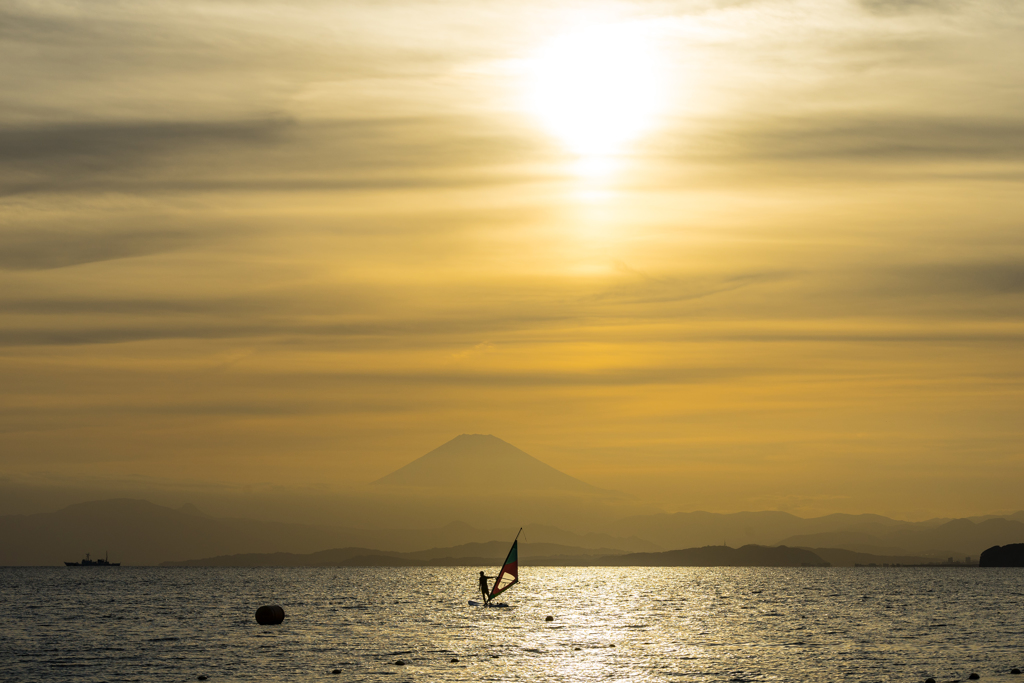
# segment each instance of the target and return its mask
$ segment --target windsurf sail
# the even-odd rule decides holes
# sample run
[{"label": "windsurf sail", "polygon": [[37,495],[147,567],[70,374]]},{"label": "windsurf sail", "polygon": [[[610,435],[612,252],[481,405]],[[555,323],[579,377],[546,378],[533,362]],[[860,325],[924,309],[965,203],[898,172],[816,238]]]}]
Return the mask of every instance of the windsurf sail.
[{"label": "windsurf sail", "polygon": [[488,601],[502,593],[518,582],[518,554],[517,549],[518,533],[489,594]]}]

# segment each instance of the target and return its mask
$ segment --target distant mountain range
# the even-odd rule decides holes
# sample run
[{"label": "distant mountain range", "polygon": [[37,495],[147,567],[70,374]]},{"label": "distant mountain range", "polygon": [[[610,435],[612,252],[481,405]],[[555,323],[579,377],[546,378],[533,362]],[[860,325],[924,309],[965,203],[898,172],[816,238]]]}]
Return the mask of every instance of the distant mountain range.
[{"label": "distant mountain range", "polygon": [[[446,548],[434,548],[423,551],[402,553],[355,547],[339,548],[308,554],[281,553],[232,555],[175,562],[163,562],[162,566],[414,566],[468,566],[493,568],[508,553],[509,541],[495,541],[487,543],[472,543]],[[549,543],[530,543],[520,545],[519,561],[522,566],[561,566],[570,565],[577,566],[597,564],[606,557],[627,554],[623,551],[609,548],[585,548]]]},{"label": "distant mountain range", "polygon": [[[374,483],[370,493],[344,501],[343,513],[320,516],[336,524],[310,525],[207,516],[192,504],[173,509],[137,499],[116,499],[76,504],[51,513],[0,516],[0,565],[56,565],[109,551],[111,560],[132,566],[231,556],[263,556],[277,553],[279,562],[354,562],[354,558],[384,557],[408,563],[441,562],[445,557],[416,556],[417,552],[459,548],[451,557],[489,560],[504,551],[487,543],[506,544],[523,525],[522,546],[558,545],[533,555],[533,562],[596,563],[601,557],[621,559],[627,554],[714,548],[767,547],[812,548],[831,564],[853,563],[852,557],[881,557],[880,564],[976,558],[988,547],[1024,542],[1024,512],[1001,516],[907,522],[876,515],[835,514],[809,519],[774,511],[722,514],[703,512],[635,514],[651,506],[619,493],[599,489],[561,472],[494,436],[463,434]],[[454,520],[487,520],[487,529]],[[329,553],[301,560],[289,556]],[[468,544],[481,544],[478,550],[467,551]]]},{"label": "distant mountain range", "polygon": [[772,547],[751,544],[736,548],[725,546],[711,546],[676,550],[659,553],[639,553],[603,558],[600,564],[607,566],[688,566],[692,567],[723,566],[765,566],[774,567],[829,566],[827,562],[811,550],[784,546]]},{"label": "distant mountain range", "polygon": [[[406,564],[436,564],[446,557],[476,559],[455,563],[488,566],[504,553],[517,528],[480,529],[458,522],[431,529],[372,530],[264,522],[255,520],[212,518],[190,506],[174,509],[138,500],[120,499],[73,505],[54,513],[0,517],[0,565],[61,565],[64,561],[79,560],[87,551],[97,556],[109,550],[111,559],[127,565],[146,565],[251,554],[243,564],[343,564],[358,556],[384,556],[407,560]],[[911,523],[870,516],[869,520],[840,515],[804,520],[780,512],[729,514],[694,513],[647,518],[634,525],[615,525],[615,530],[636,529],[633,536],[576,533],[548,525],[527,525],[520,539],[525,561],[537,564],[598,564],[601,557],[621,557],[633,553],[655,553],[682,548],[725,547],[725,543],[687,543],[686,539],[709,534],[707,528],[687,526],[695,521],[716,531],[736,532],[737,525],[758,525],[759,535],[780,534],[796,526],[813,529],[832,521],[838,528],[807,535],[737,545],[785,546],[809,549],[834,566],[875,563],[911,564],[978,557],[986,547],[1024,542],[1024,522],[1002,518]],[[360,548],[356,555],[328,556],[310,560],[286,556],[338,552],[330,549]],[[841,528],[851,523],[858,529],[869,523],[879,536]],[[276,553],[281,557],[269,561],[265,556]]]},{"label": "distant mountain range", "polygon": [[[628,553],[607,549],[586,549],[555,544],[538,543],[520,545],[519,562],[521,567],[552,566],[642,566],[685,567],[757,566],[776,567],[835,567],[901,565],[918,565],[930,563],[926,558],[909,556],[880,556],[830,548],[797,548],[748,545],[738,548],[711,546],[662,552]],[[411,553],[388,552],[367,548],[347,547],[307,554],[277,553],[228,555],[175,562],[163,562],[162,567],[251,567],[270,566],[293,567],[368,566],[466,566],[486,569],[493,568],[507,550],[507,542],[494,542],[485,544],[471,544]]]},{"label": "distant mountain range", "polygon": [[[23,565],[61,565],[65,561],[78,561],[87,551],[97,556],[109,550],[111,560],[127,565],[156,565],[166,561],[244,553],[310,553],[332,548],[355,546],[390,552],[412,552],[471,543],[482,544],[499,538],[506,547],[518,528],[478,529],[459,521],[431,529],[374,530],[278,523],[244,519],[212,518],[190,505],[175,509],[135,499],[115,499],[73,505],[52,513],[0,516],[0,566]],[[547,543],[608,552],[631,552],[656,550],[660,547],[645,540],[593,533],[579,534],[548,525],[526,525],[522,535],[535,543]]]},{"label": "distant mountain range", "polygon": [[921,556],[936,560],[972,556],[976,560],[982,551],[991,546],[1024,541],[1024,511],[1002,517],[988,516],[971,519],[936,519],[923,522],[906,522],[875,515],[856,515],[836,514],[806,519],[782,512],[747,512],[731,514],[692,512],[629,517],[608,525],[608,531],[614,534],[628,529],[632,535],[648,540],[664,548],[687,548],[717,545],[784,545],[792,547],[836,548],[885,556]]}]

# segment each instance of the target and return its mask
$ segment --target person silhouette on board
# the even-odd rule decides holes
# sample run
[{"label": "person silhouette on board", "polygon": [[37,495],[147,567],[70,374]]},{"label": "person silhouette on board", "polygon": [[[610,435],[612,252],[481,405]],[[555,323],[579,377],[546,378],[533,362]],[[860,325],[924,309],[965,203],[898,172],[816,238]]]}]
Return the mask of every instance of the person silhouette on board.
[{"label": "person silhouette on board", "polygon": [[490,577],[485,575],[484,571],[480,571],[480,575],[479,580],[480,586],[484,600],[485,605],[489,603],[490,591],[488,583],[488,579],[493,579],[497,577]]}]

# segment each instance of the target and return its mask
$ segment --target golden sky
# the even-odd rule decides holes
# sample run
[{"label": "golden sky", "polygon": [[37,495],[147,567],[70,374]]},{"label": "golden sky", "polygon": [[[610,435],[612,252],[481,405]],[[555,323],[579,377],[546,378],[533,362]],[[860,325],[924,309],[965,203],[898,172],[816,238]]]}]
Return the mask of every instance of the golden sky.
[{"label": "golden sky", "polygon": [[571,475],[679,510],[781,509],[801,514],[871,512],[914,518],[1016,510],[1024,475],[1024,7],[1018,0],[701,0],[669,2],[370,2],[7,0],[0,9],[0,473],[7,482],[117,482],[176,487],[346,487],[371,482],[461,433],[492,433]]}]

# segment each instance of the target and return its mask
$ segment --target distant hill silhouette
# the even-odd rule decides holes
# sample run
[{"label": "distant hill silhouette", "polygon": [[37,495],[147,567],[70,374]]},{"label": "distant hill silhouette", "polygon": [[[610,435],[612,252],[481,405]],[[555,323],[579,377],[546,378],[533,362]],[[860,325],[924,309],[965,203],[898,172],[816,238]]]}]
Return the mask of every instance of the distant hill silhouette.
[{"label": "distant hill silhouette", "polygon": [[[520,546],[520,566],[534,566],[824,566],[851,567],[857,564],[869,565],[898,564],[913,565],[926,563],[925,558],[879,556],[835,549],[791,548],[750,545],[736,549],[723,546],[714,546],[654,553],[626,553],[604,549],[588,549],[550,544],[528,544]],[[448,548],[438,548],[412,553],[389,552],[357,547],[341,548],[306,554],[278,553],[229,555],[174,562],[163,562],[163,566],[185,567],[193,566],[248,567],[264,566],[309,567],[334,566],[451,566],[494,567],[507,551],[507,541],[482,544],[469,544]]]},{"label": "distant hill silhouette", "polygon": [[[506,547],[519,528],[480,529],[458,521],[436,528],[375,530],[269,522],[255,520],[210,517],[191,504],[176,509],[137,499],[113,499],[72,505],[51,513],[0,516],[0,566],[48,565],[62,566],[64,561],[79,561],[87,552],[97,556],[109,550],[111,560],[126,565],[151,565],[190,558],[252,553],[310,553],[329,548],[360,546],[369,553],[427,551],[431,548],[493,542]],[[579,534],[548,525],[525,525],[524,536],[536,542],[591,549],[592,553],[640,551],[658,549],[656,545],[638,538],[618,538],[608,534]]]},{"label": "distant hill silhouette", "polygon": [[[475,543],[504,545],[524,525],[523,539],[535,546],[546,543],[594,551],[586,554],[654,552],[670,548],[759,545],[809,549],[830,548],[832,565],[878,562],[907,564],[975,558],[988,547],[1024,542],[1024,524],[1015,518],[985,516],[968,519],[904,522],[874,515],[834,515],[805,519],[781,512],[753,512],[721,514],[703,512],[634,516],[596,525],[593,518],[603,494],[554,490],[528,497],[509,492],[489,497],[482,494],[468,506],[474,520],[487,518],[490,528],[482,529],[462,521],[434,526],[416,505],[454,498],[446,489],[434,489],[409,503],[405,487],[380,487],[391,492],[366,508],[374,511],[405,503],[407,513],[394,517],[407,526],[388,529],[282,523],[210,516],[192,505],[171,508],[136,499],[117,499],[76,504],[51,513],[0,516],[0,565],[56,565],[109,551],[111,560],[128,565],[154,565],[163,562],[240,554],[313,553],[329,548],[362,547],[369,555],[424,552]],[[552,549],[543,562],[586,563],[577,553]],[[557,520],[562,527],[597,528],[601,532],[582,533],[547,524],[521,523],[532,518]],[[498,506],[517,524],[490,516]],[[409,556],[410,563],[440,561],[437,557]],[[480,551],[484,559],[497,550],[487,548]],[[344,522],[346,515],[323,518]],[[605,512],[610,515],[616,508],[607,505]],[[883,558],[854,557],[858,553]],[[542,506],[554,500],[547,512]]]},{"label": "distant hill silhouette", "polygon": [[154,565],[164,560],[209,554],[277,549],[306,552],[337,544],[345,539],[344,530],[313,526],[248,520],[210,518],[191,505],[176,509],[134,499],[114,499],[72,505],[55,512],[30,515],[11,515],[0,517],[0,565],[62,565],[63,561],[78,561],[87,551],[98,557],[109,550],[110,560],[128,565]]},{"label": "distant hill silhouette", "polygon": [[376,481],[371,485],[381,487],[407,487],[441,489],[453,489],[463,492],[483,491],[528,493],[533,492],[569,492],[589,494],[606,494],[610,493],[579,480],[548,465],[497,437],[491,435],[462,434],[392,473]]},{"label": "distant hill silhouette", "polygon": [[602,559],[601,564],[607,566],[675,566],[708,567],[734,566],[739,567],[759,566],[778,567],[828,566],[827,562],[810,550],[782,546],[770,547],[750,544],[739,548],[733,548],[726,546],[710,546],[657,553],[638,553],[621,555]]},{"label": "distant hill silhouette", "polygon": [[[486,543],[473,543],[447,548],[434,548],[422,551],[405,553],[381,551],[364,548],[339,548],[308,554],[275,553],[259,554],[241,554],[162,563],[162,566],[223,566],[227,567],[250,566],[454,566],[497,567],[508,551],[509,542],[505,540]],[[557,565],[588,566],[599,562],[602,558],[625,553],[608,548],[592,549],[545,543],[533,543],[518,546],[520,566]]]},{"label": "distant hill silhouette", "polygon": [[996,544],[1024,542],[1024,524],[1016,519],[1021,513],[1000,517],[984,516],[975,519],[931,520],[920,522],[907,522],[874,515],[836,514],[807,519],[783,512],[764,511],[725,514],[698,512],[647,515],[627,517],[608,525],[606,530],[616,535],[627,532],[665,547],[689,548],[723,544],[733,545],[748,544],[810,548],[835,548],[876,555],[926,557],[932,560],[945,560],[951,556],[961,561],[967,556],[977,557],[982,550]]},{"label": "distant hill silhouette", "polygon": [[1018,543],[1001,546],[994,546],[983,551],[980,556],[979,562],[979,566],[984,567],[1024,567],[1024,543]]},{"label": "distant hill silhouette", "polygon": [[834,567],[851,567],[859,565],[875,565],[879,566],[888,565],[916,566],[936,563],[937,559],[911,555],[880,555],[858,552],[837,548],[804,548],[814,553]]},{"label": "distant hill silhouette", "polygon": [[[648,553],[626,553],[614,550],[573,547],[547,543],[520,545],[520,566],[787,566],[792,567],[815,566],[852,567],[856,565],[920,565],[930,563],[926,558],[913,556],[881,556],[831,548],[794,548],[748,545],[737,549],[721,546]],[[269,566],[296,567],[349,566],[465,566],[492,568],[507,551],[508,541],[495,541],[405,553],[382,551],[359,547],[338,548],[309,554],[277,553],[228,555],[173,562],[163,562],[162,566],[185,567],[246,567]]]},{"label": "distant hill silhouette", "polygon": [[384,552],[370,548],[349,547],[304,554],[278,552],[274,553],[250,553],[218,556],[191,560],[161,562],[161,566],[172,567],[318,567],[341,566],[424,566],[424,561],[404,557],[399,553]]},{"label": "distant hill silhouette", "polygon": [[836,547],[877,554],[911,554],[943,559],[949,556],[961,561],[967,556],[977,558],[983,550],[994,545],[1024,541],[1024,523],[1010,519],[989,518],[977,523],[968,519],[956,519],[934,526],[928,523],[892,525],[863,524],[848,530],[795,536],[783,539],[779,542],[806,547]]}]

